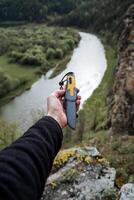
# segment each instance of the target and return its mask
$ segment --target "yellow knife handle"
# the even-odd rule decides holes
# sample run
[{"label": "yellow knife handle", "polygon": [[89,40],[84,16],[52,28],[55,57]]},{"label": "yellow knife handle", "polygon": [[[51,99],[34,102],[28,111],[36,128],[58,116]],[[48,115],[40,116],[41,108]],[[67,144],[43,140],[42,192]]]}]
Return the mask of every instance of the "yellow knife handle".
[{"label": "yellow knife handle", "polygon": [[65,95],[65,102],[66,106],[65,104],[67,118],[68,124],[72,129],[75,129],[76,127],[76,102],[78,90],[76,87],[76,81],[74,73],[70,72],[67,77],[67,83]]}]

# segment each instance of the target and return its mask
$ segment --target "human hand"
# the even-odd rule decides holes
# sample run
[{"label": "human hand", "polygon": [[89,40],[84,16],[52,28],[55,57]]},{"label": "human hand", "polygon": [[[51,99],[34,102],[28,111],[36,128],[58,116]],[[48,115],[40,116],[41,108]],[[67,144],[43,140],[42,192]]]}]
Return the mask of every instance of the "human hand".
[{"label": "human hand", "polygon": [[[51,116],[53,118],[58,122],[61,127],[62,128],[66,127],[67,123],[67,118],[63,105],[64,100],[65,90],[58,90],[54,92],[47,98],[47,116]],[[78,95],[77,98],[76,103],[77,111],[79,108],[80,102],[81,98],[82,97]]]}]

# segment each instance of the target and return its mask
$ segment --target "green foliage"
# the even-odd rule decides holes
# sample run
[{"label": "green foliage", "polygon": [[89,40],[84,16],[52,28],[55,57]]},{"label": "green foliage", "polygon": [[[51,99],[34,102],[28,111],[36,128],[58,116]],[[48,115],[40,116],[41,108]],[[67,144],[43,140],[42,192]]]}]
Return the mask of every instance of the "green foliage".
[{"label": "green foliage", "polygon": [[117,198],[118,194],[118,193],[117,189],[113,188],[114,189],[110,189],[104,192],[103,196],[103,200],[115,200]]},{"label": "green foliage", "polygon": [[[10,92],[19,88],[25,88],[21,86],[25,84],[29,86],[35,79],[35,77],[37,78],[36,74],[46,73],[48,70],[57,66],[56,72],[60,72],[66,65],[67,57],[71,52],[74,47],[78,44],[80,38],[78,32],[73,30],[69,28],[47,27],[44,25],[37,25],[33,24],[31,25],[27,25],[5,28],[0,28],[0,40],[1,44],[0,49],[0,55],[2,55],[0,58],[0,66],[4,72],[1,72],[0,77],[1,82],[0,89],[0,99],[6,95]],[[70,39],[71,38],[70,46],[67,44],[69,47],[65,52],[64,48],[64,44]],[[3,63],[3,58],[8,62]],[[26,81],[22,81],[23,78]],[[34,69],[37,67],[39,69]],[[27,74],[30,72],[30,75]]]},{"label": "green foliage", "polygon": [[102,130],[97,132],[91,131],[87,131],[84,135],[83,141],[84,145],[94,146],[98,147],[97,148],[106,159],[110,162],[110,166],[114,167],[117,171],[116,176],[118,181],[122,183],[117,183],[121,186],[126,183],[130,180],[134,180],[134,170],[133,166],[134,154],[134,146],[133,144],[134,140],[133,136],[119,136],[121,137],[113,136],[111,135],[109,130]]},{"label": "green foliage", "polygon": [[10,51],[12,52],[8,54],[9,56],[10,58],[11,56],[10,62],[17,62],[22,59],[22,57],[25,55],[23,53],[15,51]]},{"label": "green foliage", "polygon": [[19,134],[18,134],[16,125],[12,124],[8,124],[7,122],[1,121],[0,122],[0,150],[4,148],[11,143],[16,139],[18,138]]},{"label": "green foliage", "polygon": [[8,51],[10,43],[10,40],[7,38],[1,33],[0,42],[0,55],[2,55],[6,52]]},{"label": "green foliage", "polygon": [[54,49],[50,48],[48,48],[46,53],[46,57],[49,61],[49,59],[54,59],[55,57],[55,53],[56,53]]},{"label": "green foliage", "polygon": [[[128,8],[133,2],[133,0],[128,0],[124,1],[118,0],[119,1],[111,0],[99,0],[101,1],[96,0],[92,1],[93,0],[76,0],[74,8],[71,10],[66,14],[54,19],[52,23],[55,24],[66,26],[73,26],[90,30],[90,32],[93,31],[97,32],[97,33],[101,31],[107,31],[111,33],[117,34],[119,35],[122,30],[123,24],[123,18],[124,14]],[[59,15],[58,11],[57,12]]]},{"label": "green foliage", "polygon": [[38,66],[42,65],[45,61],[46,57],[49,61],[55,59],[60,59],[67,55],[78,43],[80,38],[79,37],[77,32],[73,30],[69,29],[57,28],[49,27],[49,28],[44,25],[39,25],[41,26],[36,25],[32,26],[31,25],[27,26],[22,26],[11,28],[0,28],[0,38],[1,44],[0,51],[0,55],[5,54],[10,58],[10,62],[15,62],[20,63],[23,65],[31,65]]},{"label": "green foliage", "polygon": [[59,48],[57,48],[55,54],[55,58],[58,58],[59,59],[63,57],[63,50]]},{"label": "green foliage", "polygon": [[108,120],[107,121],[108,109],[107,100],[111,85],[112,85],[114,71],[116,64],[116,58],[115,51],[110,47],[106,47],[106,52],[107,62],[107,69],[104,76],[102,81],[98,88],[94,91],[90,99],[87,100],[84,106],[85,114],[85,131],[88,130],[92,130],[97,131],[106,128]]},{"label": "green foliage", "polygon": [[9,92],[16,89],[22,85],[26,84],[27,80],[27,79],[23,77],[24,78],[18,79],[19,78],[13,79],[9,76],[5,74],[3,73],[5,72],[0,71],[0,98],[4,96]]},{"label": "green foliage", "polygon": [[41,22],[43,21],[64,26],[73,26],[86,29],[97,32],[105,31],[119,35],[121,30],[123,26],[122,19],[125,13],[128,8],[133,2],[133,0],[128,0],[124,1],[120,0],[116,1],[117,0],[99,0],[101,1],[96,0],[92,1],[92,0],[51,0],[52,1],[44,0],[31,0],[29,1],[25,0],[21,1],[17,0],[2,0],[0,3],[0,21],[20,21]]},{"label": "green foliage", "polygon": [[66,45],[67,43],[72,50],[74,45],[74,40],[72,39],[67,39],[66,41]]},{"label": "green foliage", "polygon": [[43,62],[42,56],[40,54],[36,55],[34,55],[30,53],[25,53],[21,60],[20,61],[21,64],[25,65],[40,66]]}]

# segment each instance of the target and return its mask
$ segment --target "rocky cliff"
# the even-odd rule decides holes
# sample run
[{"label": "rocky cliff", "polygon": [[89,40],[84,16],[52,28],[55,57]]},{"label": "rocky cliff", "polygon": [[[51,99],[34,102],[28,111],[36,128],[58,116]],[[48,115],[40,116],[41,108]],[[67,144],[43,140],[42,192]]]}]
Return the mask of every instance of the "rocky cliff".
[{"label": "rocky cliff", "polygon": [[60,151],[55,160],[51,174],[48,179],[46,185],[44,192],[42,196],[41,200],[95,200],[134,200],[134,184],[131,183],[123,185],[120,191],[116,184],[116,170],[109,166],[109,162],[104,158],[101,155],[95,147],[84,146],[86,147],[71,148]]},{"label": "rocky cliff", "polygon": [[113,168],[109,167],[109,163],[102,157],[96,148],[92,147],[85,147],[83,148],[73,148],[64,150],[59,153],[54,162],[52,173],[48,179],[44,193],[41,200],[96,200],[103,199],[107,200],[107,199],[111,200],[116,198],[116,190],[114,187],[115,178],[116,170]]},{"label": "rocky cliff", "polygon": [[115,72],[115,79],[112,94],[113,92],[113,95],[110,108],[111,112],[110,113],[110,118],[111,122],[112,132],[116,134],[120,133],[129,134],[133,134],[134,126],[134,3],[128,10],[124,18],[124,21],[125,27],[122,33],[120,40],[118,63],[118,65]]}]

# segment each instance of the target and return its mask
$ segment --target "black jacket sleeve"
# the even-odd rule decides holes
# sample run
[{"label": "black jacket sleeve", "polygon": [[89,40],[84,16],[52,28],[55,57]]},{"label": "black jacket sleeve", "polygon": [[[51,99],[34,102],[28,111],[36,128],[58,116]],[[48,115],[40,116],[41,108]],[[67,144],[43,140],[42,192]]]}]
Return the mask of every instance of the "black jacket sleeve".
[{"label": "black jacket sleeve", "polygon": [[50,172],[53,162],[53,161],[61,146],[62,138],[63,136],[62,131],[59,125],[53,118],[46,116],[40,120],[25,133],[22,137],[17,140],[7,148],[0,152],[0,200],[39,200],[43,191],[46,180]]}]

